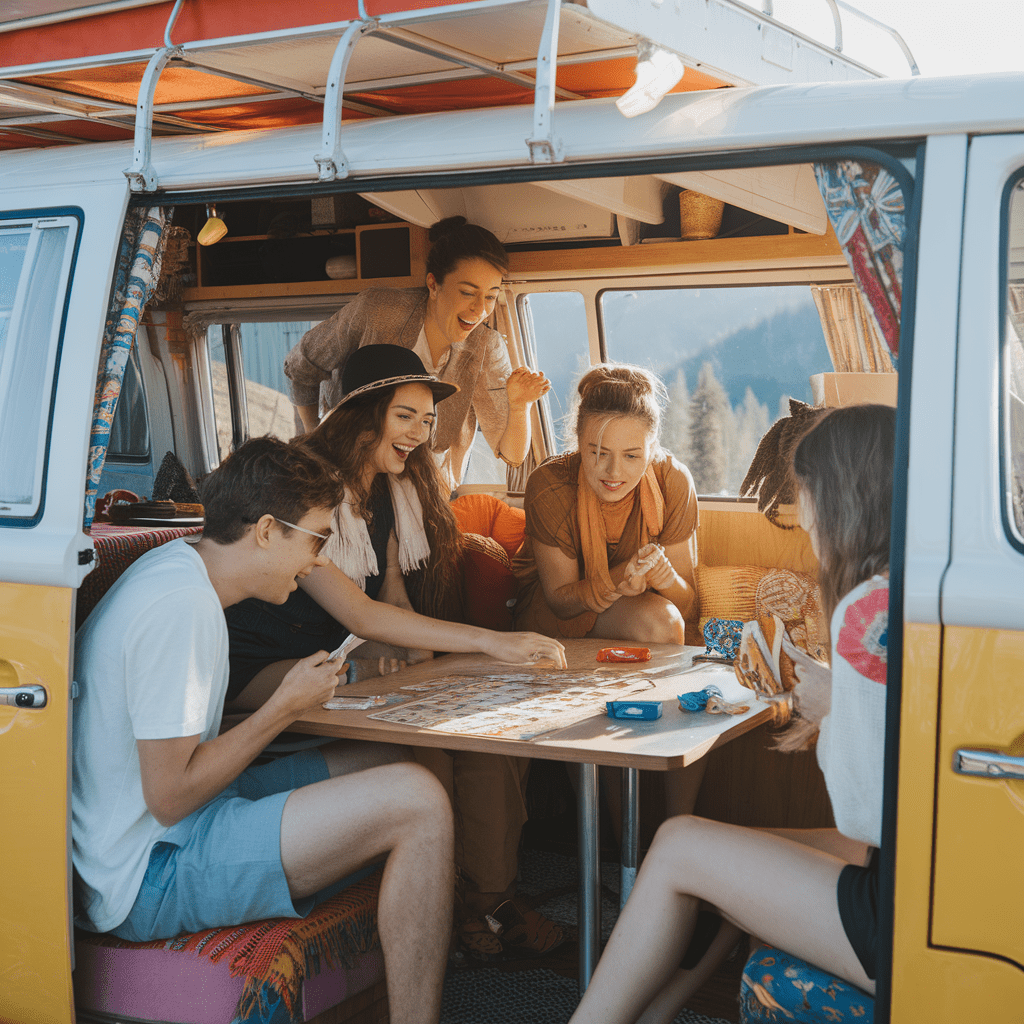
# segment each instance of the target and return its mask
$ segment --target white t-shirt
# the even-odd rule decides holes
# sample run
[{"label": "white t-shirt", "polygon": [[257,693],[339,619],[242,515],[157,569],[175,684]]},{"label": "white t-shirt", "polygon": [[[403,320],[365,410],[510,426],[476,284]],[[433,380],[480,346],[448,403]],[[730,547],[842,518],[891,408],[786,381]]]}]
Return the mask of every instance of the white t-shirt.
[{"label": "white t-shirt", "polygon": [[823,772],[838,831],[847,836],[876,847],[880,845],[883,793],[888,611],[888,579],[877,576],[858,585],[838,603],[831,619],[831,634],[833,638],[831,704],[829,713],[821,721],[816,757]]},{"label": "white t-shirt", "polygon": [[76,890],[76,923],[88,929],[105,933],[123,922],[132,908],[143,879],[152,847],[167,830],[148,811],[143,795],[136,740],[199,736],[203,742],[218,734],[228,679],[228,635],[222,608],[199,553],[180,539],[147,552],[125,571],[98,604],[76,635],[75,678],[80,689],[73,710],[72,840]]}]

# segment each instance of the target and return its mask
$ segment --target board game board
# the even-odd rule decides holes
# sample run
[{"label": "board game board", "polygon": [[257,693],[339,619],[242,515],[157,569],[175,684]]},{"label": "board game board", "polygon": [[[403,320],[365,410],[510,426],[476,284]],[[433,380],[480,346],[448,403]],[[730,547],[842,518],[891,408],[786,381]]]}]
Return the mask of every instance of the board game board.
[{"label": "board game board", "polygon": [[605,713],[605,701],[627,696],[653,687],[650,674],[641,671],[599,670],[555,671],[539,674],[510,672],[468,676],[453,675],[407,686],[401,689],[428,695],[372,714],[368,718],[446,733],[467,734],[527,740],[544,733],[569,726],[592,716]]}]

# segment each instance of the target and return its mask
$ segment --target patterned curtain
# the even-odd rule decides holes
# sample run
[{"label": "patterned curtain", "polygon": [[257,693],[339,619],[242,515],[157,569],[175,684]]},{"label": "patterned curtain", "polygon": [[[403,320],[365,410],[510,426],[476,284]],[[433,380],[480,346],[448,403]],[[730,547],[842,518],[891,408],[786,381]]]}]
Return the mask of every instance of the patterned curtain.
[{"label": "patterned curtain", "polygon": [[899,330],[902,294],[903,252],[905,236],[905,206],[903,192],[897,180],[880,165],[849,160],[814,164],[815,175],[831,223],[841,245],[868,313],[896,361],[899,349]]},{"label": "patterned curtain", "polygon": [[89,461],[83,528],[88,532],[93,520],[98,484],[105,460],[112,422],[126,367],[142,313],[159,279],[165,226],[170,216],[170,209],[152,208],[131,208],[127,218],[121,244],[113,294],[105,326],[94,403],[94,414],[90,440]]}]

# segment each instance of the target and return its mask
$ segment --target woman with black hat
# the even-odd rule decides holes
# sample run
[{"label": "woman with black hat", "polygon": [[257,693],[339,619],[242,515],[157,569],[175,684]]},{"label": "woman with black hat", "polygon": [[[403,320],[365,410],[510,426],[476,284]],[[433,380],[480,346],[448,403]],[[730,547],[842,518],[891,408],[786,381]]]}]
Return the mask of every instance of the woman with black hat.
[{"label": "woman with black hat", "polygon": [[[457,614],[461,588],[461,537],[427,444],[434,429],[436,406],[457,392],[457,387],[428,374],[415,353],[399,346],[375,345],[357,350],[347,362],[343,376],[344,397],[312,433],[293,442],[313,449],[337,468],[346,488],[323,549],[330,562],[310,572],[283,606],[249,599],[226,610],[230,641],[230,676],[226,709],[246,712],[262,705],[295,661],[321,650],[334,650],[349,633],[405,648],[483,652],[505,662],[528,663],[547,658],[564,667],[564,650],[559,642],[537,634],[497,632],[441,619]],[[471,919],[462,926],[471,952],[498,958],[503,946],[487,927],[475,928],[476,918],[505,902],[515,880],[518,837],[525,819],[526,760],[466,752],[426,764],[446,783],[461,825],[455,857],[471,891],[465,895]],[[511,934],[523,937],[528,952],[545,952],[565,938],[561,930],[535,913],[507,906]],[[397,656],[418,660],[431,654],[402,650]],[[382,657],[379,671],[389,668]]]},{"label": "woman with black hat", "polygon": [[459,387],[460,393],[441,409],[431,446],[442,467],[442,478],[448,493],[461,482],[478,422],[494,454],[510,465],[520,466],[529,450],[529,406],[551,388],[545,376],[521,366],[513,371],[503,337],[483,323],[492,314],[509,261],[505,249],[491,232],[460,217],[449,217],[431,226],[425,288],[408,289],[370,289],[359,294],[333,316],[309,330],[287,356],[283,367],[292,384],[292,399],[307,431],[314,429],[321,410],[333,408],[344,393],[341,374],[352,351],[372,344],[395,344],[415,352],[429,372]]}]

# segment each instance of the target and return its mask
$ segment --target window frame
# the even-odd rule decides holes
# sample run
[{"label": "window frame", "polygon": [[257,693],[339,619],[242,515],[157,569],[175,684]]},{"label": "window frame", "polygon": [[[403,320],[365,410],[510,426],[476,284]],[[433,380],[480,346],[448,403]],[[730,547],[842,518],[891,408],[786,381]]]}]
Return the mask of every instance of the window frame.
[{"label": "window frame", "polygon": [[[1024,165],[1008,178],[1004,186],[1000,204],[1000,262],[998,298],[999,306],[999,475],[1001,518],[1004,532],[1009,543],[1018,552],[1024,555],[1024,530],[1018,529],[1013,512],[1012,495],[1010,489],[1014,482],[1011,472],[1012,453],[1011,448],[1009,405],[1010,377],[1009,359],[1010,333],[1007,323],[1009,308],[1010,225],[1011,205],[1016,194],[1020,207],[1020,217],[1024,219],[1024,176]],[[1020,339],[1020,344],[1024,346],[1024,339]]]},{"label": "window frame", "polygon": [[[32,230],[38,230],[41,222],[45,225],[43,229],[67,226],[70,236],[62,254],[55,293],[54,315],[51,327],[48,364],[42,380],[49,383],[49,398],[44,403],[39,419],[31,511],[15,511],[25,507],[4,503],[0,504],[0,528],[32,528],[39,524],[46,511],[47,481],[51,452],[54,413],[69,309],[84,226],[84,212],[80,207],[59,206],[0,212],[0,230],[10,230],[25,222]],[[14,304],[18,302],[17,293],[28,287],[28,280],[20,274]],[[7,339],[12,342],[12,335],[8,329]],[[10,365],[5,356],[4,365]]]}]

